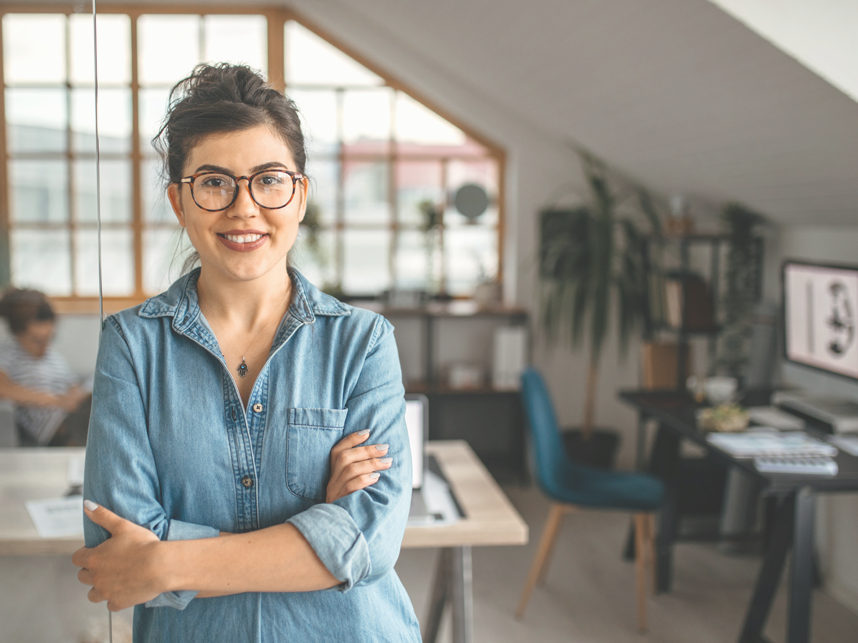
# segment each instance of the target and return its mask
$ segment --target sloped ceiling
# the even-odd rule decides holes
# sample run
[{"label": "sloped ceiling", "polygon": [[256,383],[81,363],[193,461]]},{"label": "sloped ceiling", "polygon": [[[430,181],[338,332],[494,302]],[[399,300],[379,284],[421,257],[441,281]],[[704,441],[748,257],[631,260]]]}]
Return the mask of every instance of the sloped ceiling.
[{"label": "sloped ceiling", "polygon": [[[739,200],[783,223],[858,223],[858,104],[706,0],[432,0],[319,0],[294,4],[295,8],[372,58],[373,42],[354,42],[341,18],[344,14],[375,29],[376,37],[389,39],[493,101],[548,138],[588,148],[626,174],[665,194],[680,192],[714,202]],[[408,72],[388,58],[377,63],[396,73]],[[325,18],[333,13],[341,17],[335,24]],[[419,78],[407,79],[419,87]]]}]

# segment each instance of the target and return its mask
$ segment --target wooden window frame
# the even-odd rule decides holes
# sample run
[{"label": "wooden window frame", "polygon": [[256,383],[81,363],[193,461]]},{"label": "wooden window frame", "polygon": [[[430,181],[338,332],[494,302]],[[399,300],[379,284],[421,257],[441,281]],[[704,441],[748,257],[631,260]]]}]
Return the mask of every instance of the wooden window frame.
[{"label": "wooden window frame", "polygon": [[[132,217],[130,223],[134,256],[134,293],[125,297],[104,297],[105,312],[110,313],[143,302],[149,295],[143,291],[143,239],[145,229],[157,227],[146,223],[143,215],[142,168],[147,156],[141,146],[139,127],[139,100],[137,22],[140,16],[148,14],[211,15],[261,15],[267,19],[268,82],[281,91],[286,90],[284,29],[287,21],[295,21],[383,79],[382,87],[391,88],[394,102],[397,91],[405,94],[461,130],[468,137],[486,149],[487,155],[479,157],[461,157],[453,155],[445,159],[435,155],[420,156],[421,160],[442,162],[442,175],[446,181],[446,165],[452,160],[493,159],[497,164],[497,281],[503,283],[505,216],[505,190],[506,156],[504,149],[489,138],[426,96],[294,10],[263,5],[234,7],[210,7],[189,3],[180,5],[138,4],[110,4],[99,8],[99,14],[126,14],[130,20],[132,126],[130,159],[132,175]],[[0,29],[0,193],[6,196],[0,200],[0,251],[10,257],[10,203],[8,175],[9,153],[7,149],[2,29]],[[0,2],[0,20],[9,13],[91,14],[90,10],[75,12],[72,3],[30,4]],[[98,311],[98,298],[85,296],[51,297],[59,313],[87,314]],[[388,201],[393,215],[396,211],[396,162],[401,158],[392,139],[389,152],[385,156],[389,161]],[[385,227],[391,231],[391,245],[395,245],[396,234],[400,227],[396,217],[392,215],[390,223],[372,228]],[[0,283],[10,283],[11,260],[5,266],[0,265]],[[338,214],[334,226],[339,230],[360,228],[347,223]],[[337,271],[342,272],[342,235],[338,234]],[[395,277],[395,254],[392,246],[390,256],[390,274]],[[73,236],[75,227],[74,217],[70,216],[70,221],[63,225]],[[70,165],[76,155],[70,144],[65,153]],[[340,144],[339,159],[341,169],[346,156]],[[75,257],[73,248],[70,260],[73,280]],[[318,85],[316,89],[337,89],[333,86]],[[341,215],[343,205],[339,202],[337,209]],[[348,155],[348,160],[356,160],[358,156]],[[69,194],[73,196],[73,187],[70,181]]]}]

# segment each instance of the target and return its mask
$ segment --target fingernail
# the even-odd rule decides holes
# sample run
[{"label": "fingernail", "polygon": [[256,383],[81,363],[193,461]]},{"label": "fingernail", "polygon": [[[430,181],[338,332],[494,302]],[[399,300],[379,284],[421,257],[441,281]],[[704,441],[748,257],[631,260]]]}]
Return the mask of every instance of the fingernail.
[{"label": "fingernail", "polygon": [[381,473],[375,472],[368,474],[369,478],[374,480],[379,478]]},{"label": "fingernail", "polygon": [[383,464],[388,464],[392,462],[394,458],[390,457],[386,457],[385,458],[381,458],[380,457],[379,462]]},{"label": "fingernail", "polygon": [[97,504],[90,500],[85,500],[84,503],[85,508],[90,511],[94,511],[98,509],[99,506]]},{"label": "fingernail", "polygon": [[376,444],[376,449],[380,451],[384,451],[388,450],[389,446],[388,444],[378,444],[377,446]]},{"label": "fingernail", "polygon": [[357,435],[362,436],[368,435],[370,432],[370,430],[369,429],[365,429],[357,432]]}]

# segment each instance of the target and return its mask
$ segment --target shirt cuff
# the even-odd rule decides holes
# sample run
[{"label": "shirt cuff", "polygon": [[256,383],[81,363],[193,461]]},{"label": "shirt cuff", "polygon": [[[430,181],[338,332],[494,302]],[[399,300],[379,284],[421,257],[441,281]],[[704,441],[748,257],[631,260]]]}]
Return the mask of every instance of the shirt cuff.
[{"label": "shirt cuff", "polygon": [[[184,522],[177,520],[170,520],[165,540],[172,541],[219,537],[219,530],[207,526]],[[148,608],[159,607],[171,607],[182,611],[197,594],[197,590],[182,590],[163,593],[144,604]]]},{"label": "shirt cuff", "polygon": [[334,577],[341,581],[340,591],[346,592],[371,573],[371,564],[368,545],[361,531],[346,510],[334,504],[318,504],[290,518],[287,523],[294,525],[306,539],[321,561]]}]

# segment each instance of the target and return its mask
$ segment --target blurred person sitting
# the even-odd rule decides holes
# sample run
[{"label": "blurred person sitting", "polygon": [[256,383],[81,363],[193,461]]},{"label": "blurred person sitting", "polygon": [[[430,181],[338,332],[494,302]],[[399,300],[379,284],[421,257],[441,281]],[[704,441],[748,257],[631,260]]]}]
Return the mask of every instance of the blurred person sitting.
[{"label": "blurred person sitting", "polygon": [[0,299],[0,316],[6,319],[12,335],[7,341],[0,343],[0,397],[12,401],[16,406],[15,418],[21,446],[85,446],[91,406],[91,394],[77,385],[78,377],[72,372],[64,358],[51,346],[56,324],[56,315],[46,296],[37,290],[11,288]]}]

